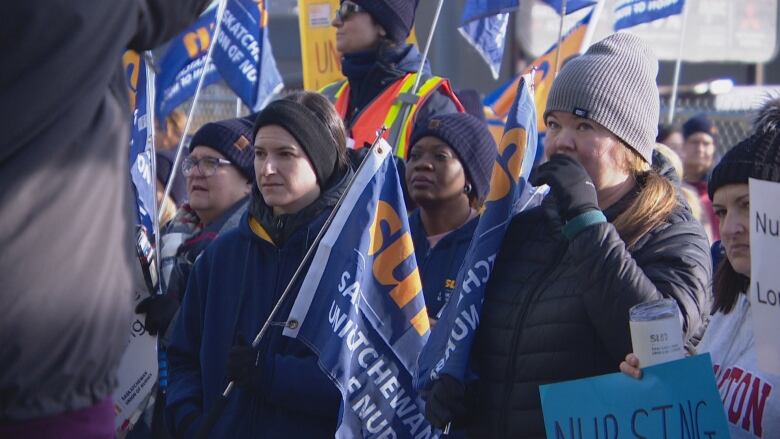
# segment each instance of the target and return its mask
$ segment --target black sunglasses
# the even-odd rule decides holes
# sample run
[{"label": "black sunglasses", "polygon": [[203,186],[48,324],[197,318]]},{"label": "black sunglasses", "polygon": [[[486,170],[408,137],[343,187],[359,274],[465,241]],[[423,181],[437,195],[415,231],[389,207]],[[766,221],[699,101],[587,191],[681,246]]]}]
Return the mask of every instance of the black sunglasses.
[{"label": "black sunglasses", "polygon": [[349,19],[353,14],[361,12],[365,12],[365,9],[351,1],[346,0],[341,3],[339,8],[336,12],[336,15],[341,22],[345,21]]}]

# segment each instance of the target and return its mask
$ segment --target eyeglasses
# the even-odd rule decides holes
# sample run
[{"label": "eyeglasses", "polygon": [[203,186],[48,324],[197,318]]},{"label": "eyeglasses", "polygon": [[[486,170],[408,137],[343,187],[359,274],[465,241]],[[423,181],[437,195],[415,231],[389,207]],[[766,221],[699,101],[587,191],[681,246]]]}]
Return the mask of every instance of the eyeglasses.
[{"label": "eyeglasses", "polygon": [[351,1],[346,0],[341,3],[339,8],[336,12],[336,16],[339,20],[343,22],[349,19],[353,14],[366,11],[365,9]]},{"label": "eyeglasses", "polygon": [[214,175],[219,167],[223,165],[231,165],[232,163],[225,159],[210,157],[204,157],[197,160],[187,157],[182,161],[182,172],[184,176],[188,177],[192,175],[197,167],[201,175],[208,177]]}]

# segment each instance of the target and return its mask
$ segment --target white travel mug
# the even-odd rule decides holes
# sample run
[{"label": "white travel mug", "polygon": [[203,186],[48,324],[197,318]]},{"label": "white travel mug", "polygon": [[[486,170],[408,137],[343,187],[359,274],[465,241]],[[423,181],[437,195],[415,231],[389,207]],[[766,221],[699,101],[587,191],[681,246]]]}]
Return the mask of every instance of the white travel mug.
[{"label": "white travel mug", "polygon": [[678,306],[675,300],[667,298],[635,305],[630,310],[630,327],[633,351],[639,359],[641,367],[646,367],[683,358],[684,354],[683,333],[681,325],[682,320]]}]

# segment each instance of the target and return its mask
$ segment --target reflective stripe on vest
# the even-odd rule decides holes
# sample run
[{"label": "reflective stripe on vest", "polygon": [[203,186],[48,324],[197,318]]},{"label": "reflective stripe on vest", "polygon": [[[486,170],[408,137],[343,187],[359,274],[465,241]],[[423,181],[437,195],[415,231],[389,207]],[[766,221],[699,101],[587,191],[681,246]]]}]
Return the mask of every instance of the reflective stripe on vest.
[{"label": "reflective stripe on vest", "polygon": [[[375,139],[377,130],[383,126],[389,127],[385,138],[395,139],[395,153],[398,157],[405,158],[407,147],[418,109],[428,98],[431,94],[441,87],[443,92],[454,102],[459,111],[463,111],[463,107],[457,99],[447,80],[441,77],[433,76],[420,85],[416,93],[417,101],[413,104],[407,104],[403,119],[399,117],[404,109],[404,104],[399,97],[403,94],[409,93],[416,80],[417,73],[407,73],[404,77],[396,81],[373,100],[369,106],[363,109],[357,119],[352,123],[351,136],[355,142],[355,149],[359,149],[372,143]],[[345,119],[349,105],[349,86],[348,81],[344,80],[321,88],[321,92],[332,100],[339,114]]]}]

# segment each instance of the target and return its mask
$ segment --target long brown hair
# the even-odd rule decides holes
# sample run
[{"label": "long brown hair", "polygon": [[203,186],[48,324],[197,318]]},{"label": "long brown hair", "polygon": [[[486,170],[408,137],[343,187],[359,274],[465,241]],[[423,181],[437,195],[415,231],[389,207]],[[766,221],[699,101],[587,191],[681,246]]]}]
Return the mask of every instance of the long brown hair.
[{"label": "long brown hair", "polygon": [[714,285],[715,301],[713,307],[713,312],[720,311],[725,314],[729,313],[733,309],[739,295],[748,289],[750,282],[750,278],[742,274],[736,272],[727,257],[723,257],[717,268],[714,278]]},{"label": "long brown hair", "polygon": [[640,191],[628,208],[617,217],[613,224],[629,250],[633,248],[641,237],[660,224],[664,223],[668,217],[676,207],[678,202],[675,188],[671,181],[652,169],[648,163],[637,153],[629,147],[624,147],[624,153],[623,164],[625,168],[634,179],[642,184]]}]

